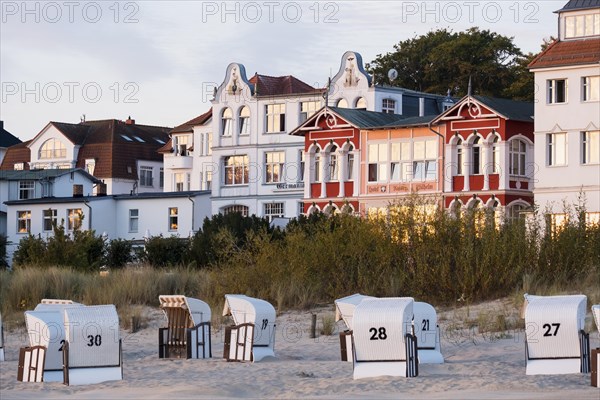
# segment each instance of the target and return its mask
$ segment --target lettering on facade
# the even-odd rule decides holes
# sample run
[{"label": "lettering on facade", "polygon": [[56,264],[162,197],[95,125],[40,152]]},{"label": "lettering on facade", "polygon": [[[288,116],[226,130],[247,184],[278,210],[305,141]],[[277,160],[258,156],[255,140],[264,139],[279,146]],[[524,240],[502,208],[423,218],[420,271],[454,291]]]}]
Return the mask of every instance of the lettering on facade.
[{"label": "lettering on facade", "polygon": [[304,183],[302,182],[298,182],[300,183],[281,183],[277,184],[276,188],[281,190],[290,189],[303,189],[304,187]]},{"label": "lettering on facade", "polygon": [[390,187],[390,191],[393,192],[408,192],[409,188],[408,189],[408,185],[401,184],[397,184],[395,185],[391,185]]}]

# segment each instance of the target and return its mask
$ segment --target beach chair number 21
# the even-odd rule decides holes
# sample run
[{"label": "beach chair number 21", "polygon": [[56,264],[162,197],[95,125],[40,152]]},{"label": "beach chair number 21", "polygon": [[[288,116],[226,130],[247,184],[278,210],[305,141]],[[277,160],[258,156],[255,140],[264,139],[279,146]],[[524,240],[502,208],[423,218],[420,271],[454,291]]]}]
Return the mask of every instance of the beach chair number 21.
[{"label": "beach chair number 21", "polygon": [[[543,335],[545,337],[557,336],[558,331],[560,326],[560,323],[554,323],[550,324],[545,324],[543,325],[543,329],[545,329],[545,331]],[[554,327],[554,331],[552,333],[552,327]]]},{"label": "beach chair number 21", "polygon": [[374,327],[373,327],[369,329],[369,332],[373,334],[372,335],[369,340],[385,340],[387,339],[387,335],[385,327],[381,327],[378,329]]},{"label": "beach chair number 21", "polygon": [[262,321],[261,330],[265,330],[267,328],[268,324],[268,319],[263,319]]},{"label": "beach chair number 21", "polygon": [[429,331],[429,325],[430,327],[429,319],[426,319],[422,320],[422,330],[425,331]]}]

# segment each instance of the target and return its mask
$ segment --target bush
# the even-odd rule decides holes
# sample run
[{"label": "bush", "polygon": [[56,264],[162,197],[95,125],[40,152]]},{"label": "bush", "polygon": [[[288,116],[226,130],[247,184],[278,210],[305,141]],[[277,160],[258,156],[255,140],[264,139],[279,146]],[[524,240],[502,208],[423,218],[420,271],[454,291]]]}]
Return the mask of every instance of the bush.
[{"label": "bush", "polygon": [[111,268],[121,268],[128,263],[133,261],[133,252],[131,243],[129,241],[121,239],[114,239],[109,241],[106,251],[105,262],[106,265]]},{"label": "bush", "polygon": [[189,240],[186,238],[180,238],[176,236],[172,236],[165,238],[161,236],[156,236],[151,238],[147,239],[144,250],[142,254],[142,259],[151,265],[156,267],[177,266],[183,264],[189,251]]}]

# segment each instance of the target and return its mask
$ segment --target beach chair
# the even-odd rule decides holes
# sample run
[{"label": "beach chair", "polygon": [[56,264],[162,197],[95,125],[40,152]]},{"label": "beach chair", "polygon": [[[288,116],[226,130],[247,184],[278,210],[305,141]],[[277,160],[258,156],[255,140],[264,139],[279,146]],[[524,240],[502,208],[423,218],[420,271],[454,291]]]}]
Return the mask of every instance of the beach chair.
[{"label": "beach chair", "polygon": [[374,297],[358,294],[354,294],[349,296],[335,300],[334,302],[336,310],[335,318],[336,322],[343,320],[347,329],[339,333],[340,343],[341,361],[353,362],[352,347],[352,320],[356,306],[364,299]]},{"label": "beach chair", "polygon": [[92,384],[122,379],[122,351],[119,330],[119,318],[114,305],[101,305],[97,306],[64,308],[65,337],[66,337],[62,352],[63,358],[63,383],[67,385],[77,385]]},{"label": "beach chair", "polygon": [[66,308],[79,307],[84,307],[83,305],[65,300],[49,302],[43,300],[34,310],[25,312],[25,320],[30,344],[30,348],[44,347],[46,349],[45,360],[42,370],[44,371],[44,381],[49,382],[59,382],[63,381],[63,358],[62,353],[66,337],[65,334],[64,311]]},{"label": "beach chair", "polygon": [[0,314],[0,362],[1,362],[5,361],[4,346],[4,335],[2,319],[1,312]]},{"label": "beach chair", "polygon": [[44,382],[44,371],[45,357],[48,349],[44,346],[34,346],[32,347],[24,347],[20,349],[19,355],[17,380],[23,382]]},{"label": "beach chair", "polygon": [[211,344],[211,310],[208,304],[198,299],[177,295],[163,295],[159,297],[160,307],[163,311],[167,319],[167,327],[159,329],[159,358],[184,358],[189,359],[208,358],[212,357]]},{"label": "beach chair", "polygon": [[[600,374],[598,370],[600,366],[600,348],[592,349],[591,356],[591,385],[600,388]],[[600,305],[593,305],[591,309],[592,309],[592,313],[600,338]]]},{"label": "beach chair", "polygon": [[439,364],[444,363],[444,359],[441,353],[441,346],[439,325],[437,323],[437,314],[435,308],[430,304],[422,302],[414,302],[413,307],[414,319],[413,317],[414,333],[417,338],[419,364]]},{"label": "beach chair", "polygon": [[372,299],[363,299],[355,308],[352,322],[353,328],[353,378],[357,379],[384,376],[414,377],[418,375],[418,362],[417,339],[412,331],[413,307],[413,298],[374,298]]},{"label": "beach chair", "polygon": [[589,336],[584,330],[587,298],[583,295],[559,296],[534,296],[525,294],[526,306],[525,311],[526,351],[526,375],[586,373],[590,372]]},{"label": "beach chair", "polygon": [[225,296],[223,316],[231,316],[234,322],[233,326],[225,327],[224,358],[228,361],[249,361],[256,362],[268,357],[275,357],[274,351],[275,337],[275,323],[276,313],[274,307],[266,301],[242,295],[229,295]]}]

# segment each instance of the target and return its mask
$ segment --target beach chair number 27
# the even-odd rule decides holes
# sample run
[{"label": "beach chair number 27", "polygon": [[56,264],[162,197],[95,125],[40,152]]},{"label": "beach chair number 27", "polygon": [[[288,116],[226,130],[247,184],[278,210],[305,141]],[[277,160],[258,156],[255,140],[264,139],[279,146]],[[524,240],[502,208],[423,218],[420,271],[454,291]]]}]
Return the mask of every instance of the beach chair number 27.
[{"label": "beach chair number 27", "polygon": [[268,319],[263,319],[262,321],[261,330],[265,330],[267,328],[268,324]]},{"label": "beach chair number 27", "polygon": [[373,334],[372,335],[369,340],[386,340],[387,338],[386,328],[385,327],[381,327],[378,329],[374,327],[373,327],[369,329],[369,332]]},{"label": "beach chair number 27", "polygon": [[[554,323],[550,324],[545,324],[543,325],[543,329],[545,329],[545,331],[543,335],[545,337],[557,336],[558,331],[560,326],[560,323]],[[554,330],[552,333],[552,329],[554,326]]]}]

